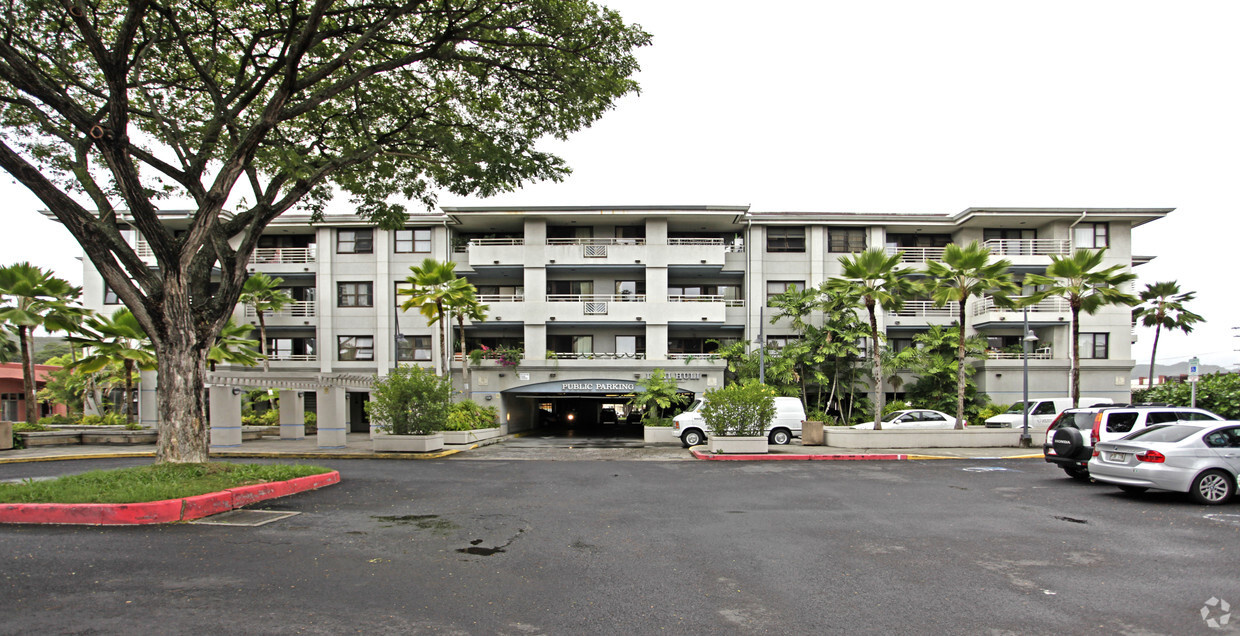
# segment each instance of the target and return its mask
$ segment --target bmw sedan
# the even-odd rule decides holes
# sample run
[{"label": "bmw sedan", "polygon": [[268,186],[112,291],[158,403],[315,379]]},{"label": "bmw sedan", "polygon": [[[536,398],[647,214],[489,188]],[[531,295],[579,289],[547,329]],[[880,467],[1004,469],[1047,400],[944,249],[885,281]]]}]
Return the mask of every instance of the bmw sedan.
[{"label": "bmw sedan", "polygon": [[1237,476],[1240,472],[1240,422],[1233,421],[1224,423],[1187,422],[1149,427],[1114,441],[1100,442],[1094,446],[1093,455],[1088,464],[1089,475],[1098,481],[1115,484],[1127,492],[1142,492],[1150,488],[1188,493],[1194,502],[1210,505],[1226,503],[1236,493]]},{"label": "bmw sedan", "polygon": [[[956,419],[952,416],[936,410],[920,409],[912,409],[891,412],[882,419],[882,430],[929,429],[953,429],[956,425]],[[852,426],[851,428],[869,430],[874,428],[873,421]]]}]

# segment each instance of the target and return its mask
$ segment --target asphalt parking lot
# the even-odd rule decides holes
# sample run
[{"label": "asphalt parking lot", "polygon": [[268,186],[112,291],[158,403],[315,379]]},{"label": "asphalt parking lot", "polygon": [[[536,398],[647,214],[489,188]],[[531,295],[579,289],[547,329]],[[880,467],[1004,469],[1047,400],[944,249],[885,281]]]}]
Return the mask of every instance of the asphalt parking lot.
[{"label": "asphalt parking lot", "polygon": [[[156,527],[0,527],[5,558],[1,633],[451,633],[477,634],[898,632],[903,633],[1221,633],[1224,603],[1239,609],[1240,503],[1204,508],[1173,494],[1124,495],[1112,487],[1074,482],[1039,460],[953,460],[893,462],[758,462],[507,460],[428,461],[338,460],[321,462],[342,472],[342,484],[258,506],[298,514],[257,528],[184,524]],[[138,459],[0,465],[0,480],[143,462]]]}]

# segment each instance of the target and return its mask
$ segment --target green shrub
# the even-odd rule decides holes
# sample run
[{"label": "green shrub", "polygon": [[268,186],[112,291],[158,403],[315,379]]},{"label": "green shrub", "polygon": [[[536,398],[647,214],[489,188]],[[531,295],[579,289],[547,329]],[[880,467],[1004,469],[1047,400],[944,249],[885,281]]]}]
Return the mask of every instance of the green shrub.
[{"label": "green shrub", "polygon": [[708,390],[705,396],[705,402],[701,409],[701,414],[708,428],[717,436],[762,436],[775,415],[775,390],[770,387],[753,382],[747,382],[743,384],[734,384],[720,389]]},{"label": "green shrub", "polygon": [[278,409],[268,409],[258,413],[251,412],[242,414],[242,421],[243,425],[252,426],[274,426],[279,424],[279,413]]},{"label": "green shrub", "polygon": [[317,416],[315,412],[305,412],[303,418],[303,423],[306,425],[317,425]]},{"label": "green shrub", "polygon": [[413,365],[397,366],[383,378],[376,376],[371,400],[365,403],[365,409],[371,420],[377,424],[378,429],[386,433],[398,435],[424,435],[443,430],[446,425],[450,408],[451,384],[447,377],[437,377],[429,370]]},{"label": "green shrub", "polygon": [[1010,408],[1011,404],[995,404],[991,403],[981,407],[978,411],[976,419],[979,424],[990,418],[1005,412]]},{"label": "green shrub", "polygon": [[459,431],[475,430],[496,427],[498,418],[498,410],[492,406],[482,406],[472,400],[467,399],[451,405],[445,426],[442,430]]},{"label": "green shrub", "polygon": [[24,422],[13,422],[13,432],[40,432],[47,431],[50,429],[41,423],[35,424]]},{"label": "green shrub", "polygon": [[657,418],[648,418],[643,420],[643,425],[651,427],[671,427],[673,424],[673,417],[659,417]]},{"label": "green shrub", "polygon": [[44,417],[43,417],[38,420],[38,424],[41,426],[58,425],[69,425],[74,423],[75,420],[65,415],[56,414]]},{"label": "green shrub", "polygon": [[[1229,420],[1240,419],[1240,374],[1230,373],[1215,373],[1201,376],[1197,385],[1197,393],[1196,406],[1210,411]],[[1132,392],[1132,402],[1137,403],[1151,402],[1186,407],[1192,403],[1192,385],[1186,382],[1171,382]]]},{"label": "green shrub", "polygon": [[89,414],[83,416],[79,423],[86,426],[98,426],[103,424],[103,416],[96,414]]}]

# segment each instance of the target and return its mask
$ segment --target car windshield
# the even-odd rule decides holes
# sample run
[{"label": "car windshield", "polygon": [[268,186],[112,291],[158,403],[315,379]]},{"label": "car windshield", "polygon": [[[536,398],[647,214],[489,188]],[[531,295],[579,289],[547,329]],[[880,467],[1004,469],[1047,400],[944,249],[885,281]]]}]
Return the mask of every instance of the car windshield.
[{"label": "car windshield", "polygon": [[1023,413],[1024,409],[1024,402],[1016,402],[1004,413],[1011,414],[1018,414]]},{"label": "car windshield", "polygon": [[1199,431],[1203,427],[1186,425],[1169,425],[1152,426],[1130,434],[1122,438],[1122,440],[1139,440],[1145,442],[1178,442]]},{"label": "car windshield", "polygon": [[697,399],[692,402],[692,404],[688,407],[687,412],[693,412],[698,411],[704,400]]}]

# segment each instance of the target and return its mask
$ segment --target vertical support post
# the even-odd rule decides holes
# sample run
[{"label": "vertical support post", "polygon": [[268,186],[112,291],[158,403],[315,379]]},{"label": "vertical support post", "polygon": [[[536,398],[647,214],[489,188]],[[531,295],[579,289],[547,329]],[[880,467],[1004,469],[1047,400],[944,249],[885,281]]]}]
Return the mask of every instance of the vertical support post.
[{"label": "vertical support post", "polygon": [[239,388],[228,386],[217,385],[209,387],[210,425],[210,448],[228,448],[242,446],[241,396]]},{"label": "vertical support post", "polygon": [[139,389],[138,422],[145,428],[158,428],[158,409],[157,394],[158,372],[152,371],[140,371]]},{"label": "vertical support post", "polygon": [[305,438],[304,414],[304,400],[301,391],[289,390],[281,390],[279,395],[280,433],[280,438],[288,440],[299,440]]},{"label": "vertical support post", "polygon": [[1030,351],[1030,344],[1028,320],[1028,306],[1023,308],[1022,358],[1023,366],[1023,387],[1022,396],[1023,418],[1022,431],[1019,442],[1020,447],[1027,448],[1033,446],[1029,430],[1029,404],[1028,389],[1029,385],[1028,364],[1028,358]]},{"label": "vertical support post", "polygon": [[346,421],[346,392],[343,386],[324,386],[317,389],[317,444],[319,448],[345,448],[347,428]]}]

